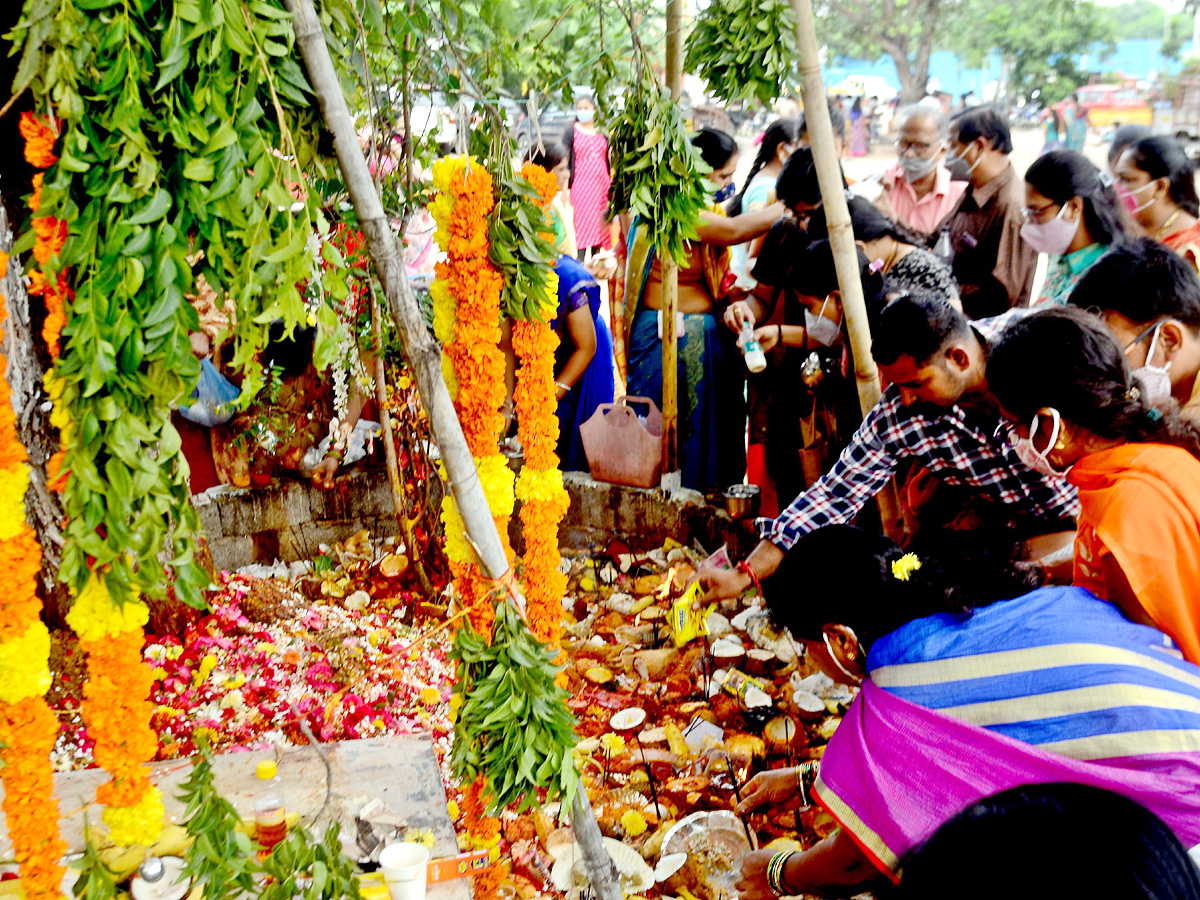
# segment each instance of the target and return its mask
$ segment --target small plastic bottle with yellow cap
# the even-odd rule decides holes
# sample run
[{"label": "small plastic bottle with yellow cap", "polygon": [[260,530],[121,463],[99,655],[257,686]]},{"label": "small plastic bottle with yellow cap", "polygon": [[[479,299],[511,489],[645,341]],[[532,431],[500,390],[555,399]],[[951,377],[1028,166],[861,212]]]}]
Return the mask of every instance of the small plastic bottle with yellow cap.
[{"label": "small plastic bottle with yellow cap", "polygon": [[258,795],[255,805],[256,838],[259,845],[259,856],[264,857],[270,853],[272,849],[286,837],[287,829],[286,808],[282,788],[275,761],[265,760],[257,764]]}]

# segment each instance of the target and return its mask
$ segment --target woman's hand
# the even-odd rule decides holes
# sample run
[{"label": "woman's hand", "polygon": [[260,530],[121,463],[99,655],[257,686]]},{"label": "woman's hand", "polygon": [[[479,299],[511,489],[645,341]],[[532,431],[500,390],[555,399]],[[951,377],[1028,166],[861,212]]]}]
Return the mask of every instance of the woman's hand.
[{"label": "woman's hand", "polygon": [[754,327],[756,321],[754,312],[748,302],[742,300],[731,303],[726,309],[724,315],[724,323],[735,333],[740,333],[745,326]]},{"label": "woman's hand", "polygon": [[776,900],[777,896],[770,888],[767,877],[767,868],[771,858],[775,855],[773,851],[759,850],[748,853],[742,857],[740,879],[735,886],[740,900]]},{"label": "woman's hand", "polygon": [[781,330],[779,326],[775,325],[767,325],[754,330],[754,336],[764,353],[769,352],[781,342]]},{"label": "woman's hand", "polygon": [[781,805],[793,798],[797,790],[797,774],[794,768],[761,771],[751,779],[741,790],[742,801],[736,806],[736,811],[740,816],[750,812],[765,804]]},{"label": "woman's hand", "polygon": [[312,470],[311,477],[313,485],[323,490],[327,490],[333,487],[334,477],[339,467],[339,462],[334,456],[327,456]]}]

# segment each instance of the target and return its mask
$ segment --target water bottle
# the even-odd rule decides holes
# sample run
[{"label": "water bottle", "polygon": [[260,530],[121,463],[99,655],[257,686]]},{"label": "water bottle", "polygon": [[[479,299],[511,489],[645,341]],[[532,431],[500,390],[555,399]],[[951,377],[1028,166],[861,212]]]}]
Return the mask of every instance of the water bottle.
[{"label": "water bottle", "polygon": [[938,258],[948,267],[952,266],[954,256],[954,252],[951,240],[951,235],[949,225],[942,228],[941,232],[932,252]]},{"label": "water bottle", "polygon": [[753,330],[748,322],[743,324],[743,326],[739,334],[739,343],[743,352],[748,370],[752,373],[762,372],[766,367],[767,363],[765,355],[759,343],[754,337]]},{"label": "water bottle", "polygon": [[265,858],[275,846],[285,838],[287,833],[286,809],[280,780],[278,776],[276,763],[272,760],[266,760],[259,763],[256,768],[257,784],[257,796],[254,810],[255,814],[256,832],[260,858]]}]

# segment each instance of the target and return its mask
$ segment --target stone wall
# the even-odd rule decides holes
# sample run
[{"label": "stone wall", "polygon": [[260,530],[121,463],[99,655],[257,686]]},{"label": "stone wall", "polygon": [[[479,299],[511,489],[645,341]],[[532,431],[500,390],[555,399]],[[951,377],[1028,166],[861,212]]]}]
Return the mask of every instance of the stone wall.
[{"label": "stone wall", "polygon": [[[222,571],[257,563],[310,559],[318,553],[320,544],[341,541],[365,527],[374,536],[398,532],[385,470],[359,470],[340,477],[331,491],[321,491],[306,481],[279,478],[263,489],[241,489],[223,485],[193,497],[215,566]],[[616,538],[638,551],[660,546],[668,536],[688,546],[697,541],[712,552],[726,542],[736,559],[745,556],[757,541],[749,522],[732,522],[724,512],[705,504],[701,494],[685,490],[669,501],[658,489],[638,489],[597,482],[584,473],[565,473],[564,482],[572,501],[560,531],[561,545],[570,549],[602,548]],[[524,550],[519,515],[513,514],[509,537],[518,554]],[[440,503],[440,484],[432,502]]]}]

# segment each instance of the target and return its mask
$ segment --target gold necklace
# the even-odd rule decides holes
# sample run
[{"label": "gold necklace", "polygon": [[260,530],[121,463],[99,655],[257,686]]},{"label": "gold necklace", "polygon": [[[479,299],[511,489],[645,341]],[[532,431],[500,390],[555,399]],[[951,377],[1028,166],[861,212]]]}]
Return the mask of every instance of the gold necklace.
[{"label": "gold necklace", "polygon": [[1182,208],[1177,208],[1175,212],[1170,216],[1167,219],[1160,228],[1155,236],[1155,241],[1160,241],[1164,236],[1168,230],[1178,218],[1182,212]]}]

